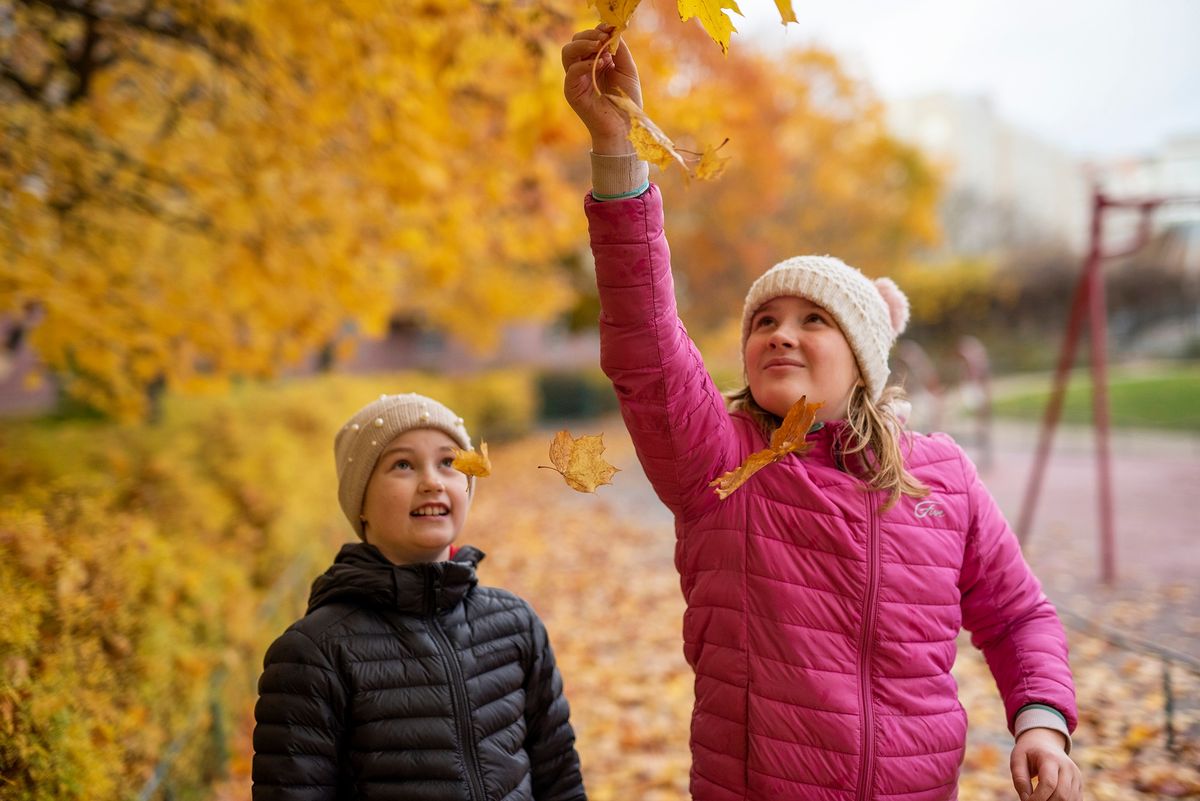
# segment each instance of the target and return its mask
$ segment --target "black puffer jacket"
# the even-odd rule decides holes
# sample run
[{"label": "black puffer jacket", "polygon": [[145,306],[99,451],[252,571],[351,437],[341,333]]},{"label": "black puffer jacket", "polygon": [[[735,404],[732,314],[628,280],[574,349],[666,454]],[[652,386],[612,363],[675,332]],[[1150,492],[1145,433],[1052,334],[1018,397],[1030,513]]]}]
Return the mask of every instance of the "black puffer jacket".
[{"label": "black puffer jacket", "polygon": [[314,582],[306,616],[287,630],[267,651],[255,713],[253,791],[255,801],[338,799],[404,799],[408,801],[507,801],[585,798],[566,698],[544,626],[527,602],[503,590],[476,585],[475,565],[484,555],[473,547],[462,548],[450,562],[395,566],[372,545],[344,545],[331,568]]}]

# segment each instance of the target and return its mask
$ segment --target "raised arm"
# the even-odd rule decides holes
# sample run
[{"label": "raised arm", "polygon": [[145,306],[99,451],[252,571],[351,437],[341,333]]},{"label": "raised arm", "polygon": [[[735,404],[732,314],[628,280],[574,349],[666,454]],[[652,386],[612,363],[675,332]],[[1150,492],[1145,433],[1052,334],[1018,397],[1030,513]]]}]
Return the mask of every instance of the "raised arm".
[{"label": "raised arm", "polygon": [[586,204],[600,300],[601,367],[614,385],[624,420],[642,465],[659,497],[682,521],[696,518],[720,502],[707,484],[736,464],[736,442],[729,414],[696,349],[677,314],[668,246],[662,230],[661,197],[656,186],[633,199],[602,202],[589,197]]},{"label": "raised arm", "polygon": [[[700,354],[678,318],[667,242],[663,230],[662,200],[657,188],[647,184],[647,165],[635,157],[627,140],[629,121],[592,87],[592,61],[608,35],[604,28],[580,32],[563,50],[565,96],[593,137],[593,190],[585,201],[600,297],[601,366],[615,386],[625,422],[644,468],[659,497],[682,521],[696,517],[718,502],[707,483],[736,464],[736,439],[724,402],[705,369]],[[640,105],[642,89],[629,47],[623,41],[614,55],[604,51],[596,68],[596,84],[603,93],[623,92]]]}]

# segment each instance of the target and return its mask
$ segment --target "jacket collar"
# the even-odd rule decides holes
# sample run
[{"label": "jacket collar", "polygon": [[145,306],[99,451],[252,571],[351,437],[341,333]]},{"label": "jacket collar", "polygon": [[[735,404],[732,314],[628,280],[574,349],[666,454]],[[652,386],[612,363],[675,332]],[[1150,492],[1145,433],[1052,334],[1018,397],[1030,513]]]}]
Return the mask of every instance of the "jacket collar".
[{"label": "jacket collar", "polygon": [[335,602],[346,602],[393,610],[414,615],[440,614],[455,607],[477,583],[476,566],[485,557],[481,551],[471,546],[461,547],[449,561],[400,565],[393,564],[374,546],[362,542],[344,545],[330,568],[314,581],[308,604],[308,612]]}]

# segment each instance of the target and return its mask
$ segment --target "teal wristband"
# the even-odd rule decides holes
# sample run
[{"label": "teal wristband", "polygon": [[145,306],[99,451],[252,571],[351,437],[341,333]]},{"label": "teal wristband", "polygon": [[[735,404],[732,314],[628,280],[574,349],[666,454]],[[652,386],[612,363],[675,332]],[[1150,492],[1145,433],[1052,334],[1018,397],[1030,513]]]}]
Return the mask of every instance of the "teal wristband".
[{"label": "teal wristband", "polygon": [[629,192],[613,195],[607,195],[596,193],[593,189],[592,196],[595,200],[604,201],[633,198],[642,194],[648,190],[650,184],[648,180],[639,187]]},{"label": "teal wristband", "polygon": [[1035,708],[1045,710],[1053,713],[1063,720],[1064,725],[1067,725],[1067,720],[1064,714],[1060,711],[1049,705],[1038,703],[1032,703],[1024,706],[1019,709],[1017,715],[1026,710]]}]

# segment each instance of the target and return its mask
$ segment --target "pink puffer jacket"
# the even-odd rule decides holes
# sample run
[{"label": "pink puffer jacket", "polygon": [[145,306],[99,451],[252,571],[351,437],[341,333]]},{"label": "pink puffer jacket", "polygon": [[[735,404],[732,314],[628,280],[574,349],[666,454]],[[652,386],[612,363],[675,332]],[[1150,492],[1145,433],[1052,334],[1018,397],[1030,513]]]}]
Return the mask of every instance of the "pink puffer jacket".
[{"label": "pink puffer jacket", "polygon": [[686,602],[683,649],[696,675],[691,737],[693,798],[708,801],[779,799],[814,801],[941,801],[955,798],[967,723],[950,671],[961,626],[985,655],[1004,700],[1010,728],[1017,711],[1030,702],[1056,707],[1075,726],[1074,694],[1063,629],[991,496],[958,446],[946,435],[913,435],[905,441],[907,468],[933,492],[919,501],[907,497],[881,514],[883,497],[840,468],[833,444],[841,424],[835,422],[811,434],[812,452],[767,467],[723,502],[706,485],[767,443],[762,433],[743,414],[730,415],[677,315],[660,196],[653,186],[637,199],[586,203],[601,300],[602,366],[617,390],[623,415],[646,473],[676,520],[676,561]]}]

